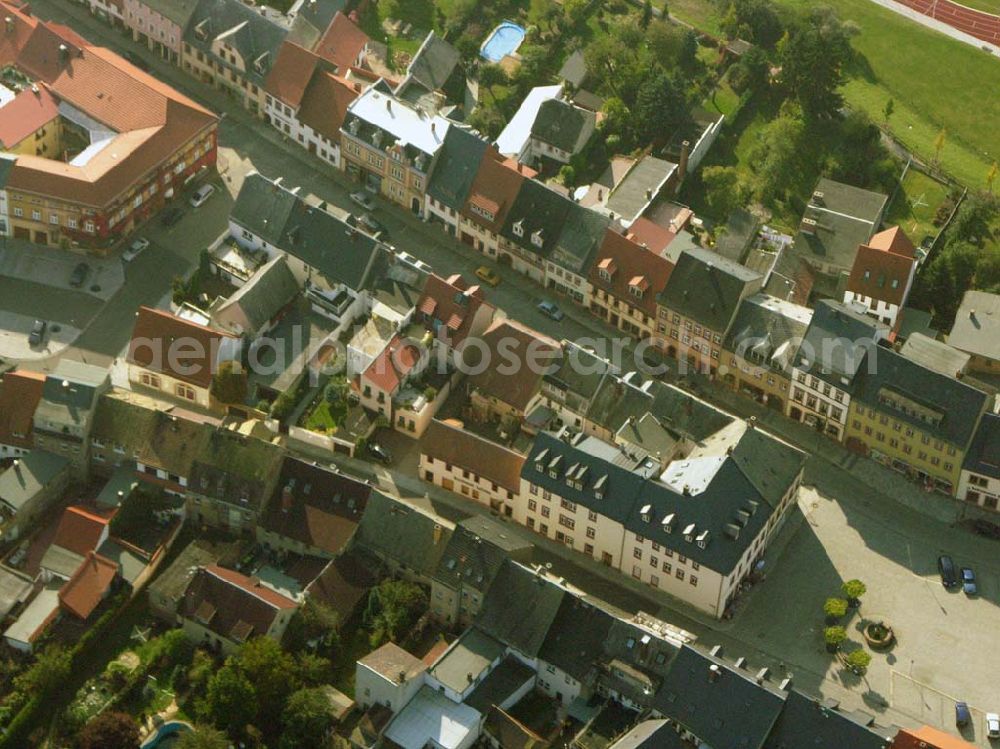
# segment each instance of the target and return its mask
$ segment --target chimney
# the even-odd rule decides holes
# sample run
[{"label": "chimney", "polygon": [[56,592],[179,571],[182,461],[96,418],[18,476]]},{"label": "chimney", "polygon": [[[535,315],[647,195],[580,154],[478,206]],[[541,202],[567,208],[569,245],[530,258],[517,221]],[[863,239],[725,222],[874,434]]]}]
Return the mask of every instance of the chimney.
[{"label": "chimney", "polygon": [[398,680],[400,684],[404,683],[406,680],[406,672],[402,670],[400,670],[398,676]]},{"label": "chimney", "polygon": [[5,23],[6,33],[10,34],[15,31],[15,26],[13,17],[9,16],[5,16]]},{"label": "chimney", "polygon": [[709,668],[709,681],[714,682],[718,681],[721,676],[721,668],[716,664],[712,664]]},{"label": "chimney", "polygon": [[687,172],[690,152],[690,144],[688,140],[684,140],[681,145],[681,149],[678,167],[678,180],[682,182],[685,177]]},{"label": "chimney", "polygon": [[974,321],[976,318],[976,311],[977,310],[973,309],[969,311],[969,319]]},{"label": "chimney", "polygon": [[431,123],[430,127],[431,133],[432,135],[436,134],[436,123],[432,122]]},{"label": "chimney", "polygon": [[64,389],[68,389],[70,385],[68,380],[63,380],[61,384],[62,388]]},{"label": "chimney", "polygon": [[289,484],[284,486],[282,492],[282,512],[286,513],[291,509],[293,502],[293,494],[291,485]]},{"label": "chimney", "polygon": [[391,112],[392,110],[392,100],[388,98],[386,100],[386,107],[387,111]]},{"label": "chimney", "polygon": [[808,217],[804,217],[800,225],[800,231],[805,235],[813,236],[816,232],[817,224],[816,220]]},{"label": "chimney", "polygon": [[441,541],[443,530],[440,524],[435,524],[433,532],[433,542],[435,546]]},{"label": "chimney", "polygon": [[645,197],[647,201],[651,201],[653,197],[653,190],[651,189],[646,189],[645,193]]},{"label": "chimney", "polygon": [[59,59],[61,64],[66,64],[69,59],[69,47],[65,44],[60,44],[58,49],[59,55]]},{"label": "chimney", "polygon": [[747,425],[749,429],[754,429],[756,426],[756,416],[752,416],[748,419],[748,423]]}]

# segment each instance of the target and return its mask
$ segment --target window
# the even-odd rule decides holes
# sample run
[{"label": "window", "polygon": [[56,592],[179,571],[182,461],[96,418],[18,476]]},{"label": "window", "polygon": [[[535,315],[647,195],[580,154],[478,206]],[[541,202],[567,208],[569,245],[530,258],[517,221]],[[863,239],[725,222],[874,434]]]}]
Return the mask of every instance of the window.
[{"label": "window", "polygon": [[669,575],[672,571],[672,567],[671,563],[664,561],[662,567],[663,572]]},{"label": "window", "polygon": [[541,511],[541,513],[542,517],[549,518],[550,516],[550,508],[547,506],[542,506]]},{"label": "window", "polygon": [[593,511],[588,511],[588,521],[591,522],[597,522],[597,513]]},{"label": "window", "polygon": [[575,529],[575,521],[571,518],[567,516],[560,514],[558,520],[559,524],[571,530]]},{"label": "window", "polygon": [[655,587],[659,587],[659,578],[655,575],[651,575],[650,578],[650,584]]},{"label": "window", "polygon": [[685,578],[685,571],[681,569],[677,568],[675,575],[678,580],[683,581]]},{"label": "window", "polygon": [[698,579],[696,575],[691,575],[689,579],[689,581],[691,585],[696,587],[698,583]]},{"label": "window", "polygon": [[637,547],[634,547],[633,551],[633,555],[635,559],[641,560],[643,555],[641,549]]},{"label": "window", "polygon": [[528,503],[528,507],[529,511],[537,511],[537,503],[535,500],[531,500],[529,499]]},{"label": "window", "polygon": [[594,539],[596,536],[596,530],[592,527],[587,527],[586,532],[586,534],[587,538]]},{"label": "window", "polygon": [[33,209],[31,213],[32,220],[37,221],[41,221],[41,211]]}]

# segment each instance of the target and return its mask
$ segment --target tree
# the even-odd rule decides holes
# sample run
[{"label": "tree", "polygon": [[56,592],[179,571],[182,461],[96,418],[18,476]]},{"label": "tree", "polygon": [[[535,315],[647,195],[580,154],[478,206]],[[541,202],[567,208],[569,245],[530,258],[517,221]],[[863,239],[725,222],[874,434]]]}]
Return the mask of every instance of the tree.
[{"label": "tree", "polygon": [[688,120],[689,110],[682,87],[677,80],[664,71],[646,80],[639,89],[635,108],[636,124],[639,139],[643,144],[666,138],[664,137]]},{"label": "tree", "polygon": [[730,86],[739,93],[746,91],[757,93],[766,89],[770,80],[770,63],[764,50],[758,46],[753,46],[741,58],[739,62],[731,68],[729,75]]},{"label": "tree", "polygon": [[317,687],[329,682],[331,676],[332,666],[329,659],[312,653],[301,653],[297,659],[297,672],[298,680],[304,687]]},{"label": "tree", "polygon": [[193,731],[182,733],[177,743],[177,749],[229,749],[230,743],[225,734],[213,727],[204,725],[196,725]]},{"label": "tree", "polygon": [[825,601],[823,609],[826,616],[831,619],[838,619],[846,615],[848,607],[848,603],[845,599],[831,597]]},{"label": "tree", "polygon": [[298,690],[289,697],[283,716],[284,728],[279,745],[280,749],[297,749],[301,747],[321,746],[333,724],[329,700],[324,689],[320,688]]},{"label": "tree", "polygon": [[257,694],[254,685],[240,669],[230,660],[212,676],[208,683],[207,695],[200,708],[203,717],[217,727],[225,730],[232,735],[237,735],[243,731],[246,725],[253,720],[257,712]]},{"label": "tree", "polygon": [[370,593],[366,619],[371,629],[370,639],[372,647],[377,647],[389,640],[395,642],[400,634],[415,621],[426,605],[426,599],[422,589],[415,584],[400,580],[386,580]]},{"label": "tree", "polygon": [[227,404],[241,404],[247,399],[247,375],[244,369],[238,366],[238,363],[231,360],[226,360],[221,363],[212,378],[211,392],[216,399]]},{"label": "tree", "polygon": [[14,685],[16,690],[33,696],[45,696],[53,689],[63,684],[71,673],[72,661],[72,654],[60,645],[50,645],[38,655],[34,664],[26,671],[15,678]]},{"label": "tree", "polygon": [[763,127],[757,138],[748,149],[747,160],[754,174],[750,187],[750,191],[754,199],[763,204],[771,204],[786,197],[800,173],[799,164],[806,132],[803,121],[790,112],[786,112]]},{"label": "tree", "polygon": [[818,7],[810,11],[802,21],[796,25],[780,45],[781,79],[789,93],[798,100],[805,115],[809,118],[832,116],[842,107],[843,99],[839,91],[845,77],[845,68],[853,54],[849,38],[850,28],[844,25],[830,8]]},{"label": "tree", "polygon": [[871,662],[872,657],[869,653],[862,649],[857,649],[848,654],[844,658],[844,662],[856,675],[864,675]]},{"label": "tree", "polygon": [[85,725],[78,735],[77,742],[78,749],[139,749],[139,727],[130,715],[118,712],[105,712],[98,715]]},{"label": "tree", "polygon": [[824,628],[824,638],[827,648],[830,652],[836,652],[842,644],[847,638],[847,633],[844,627],[836,625]]},{"label": "tree", "polygon": [[494,89],[495,87],[509,84],[509,77],[504,69],[498,65],[491,64],[487,64],[480,67],[478,80],[480,88],[485,88],[495,106],[496,100]]},{"label": "tree", "polygon": [[586,19],[590,3],[590,0],[565,0],[563,3],[563,13],[566,24],[569,29],[577,29]]},{"label": "tree", "polygon": [[842,591],[848,602],[852,607],[856,607],[859,603],[860,597],[864,595],[867,589],[865,585],[861,580],[855,579],[851,579],[842,584]]},{"label": "tree", "polygon": [[743,190],[740,180],[740,172],[736,167],[710,166],[704,168],[701,172],[701,178],[704,188],[704,192],[711,216],[721,222],[725,222],[734,209],[743,203]]},{"label": "tree", "polygon": [[721,26],[724,32],[731,38],[739,38],[767,48],[773,48],[784,33],[783,25],[773,5],[767,0],[733,0],[724,14]]},{"label": "tree", "polygon": [[269,637],[257,637],[243,644],[234,658],[236,665],[252,685],[258,699],[258,726],[276,725],[289,695],[299,687],[294,658],[282,649],[279,643]]},{"label": "tree", "polygon": [[648,28],[653,18],[653,8],[651,0],[644,0],[641,11],[640,20],[640,24],[643,29]]},{"label": "tree", "polygon": [[890,97],[886,102],[884,106],[882,111],[883,119],[884,124],[888,125],[889,121],[891,117],[894,112],[894,100]]}]

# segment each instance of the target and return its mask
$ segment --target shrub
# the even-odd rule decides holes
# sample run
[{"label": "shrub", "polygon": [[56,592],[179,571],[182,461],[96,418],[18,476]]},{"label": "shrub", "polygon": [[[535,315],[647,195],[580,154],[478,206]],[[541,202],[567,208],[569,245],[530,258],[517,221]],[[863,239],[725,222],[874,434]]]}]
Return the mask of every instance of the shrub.
[{"label": "shrub", "polygon": [[847,638],[847,633],[844,627],[838,625],[824,628],[824,639],[827,647],[833,650],[838,649]]},{"label": "shrub", "polygon": [[836,619],[843,617],[846,613],[848,608],[848,603],[845,599],[832,597],[827,599],[823,606],[824,614],[828,617]]},{"label": "shrub", "polygon": [[850,669],[859,675],[864,675],[872,660],[871,655],[862,649],[858,649],[846,655],[844,662]]},{"label": "shrub", "polygon": [[842,591],[844,595],[852,605],[857,605],[857,600],[866,593],[866,587],[864,583],[857,579],[853,579],[847,581],[842,584]]}]

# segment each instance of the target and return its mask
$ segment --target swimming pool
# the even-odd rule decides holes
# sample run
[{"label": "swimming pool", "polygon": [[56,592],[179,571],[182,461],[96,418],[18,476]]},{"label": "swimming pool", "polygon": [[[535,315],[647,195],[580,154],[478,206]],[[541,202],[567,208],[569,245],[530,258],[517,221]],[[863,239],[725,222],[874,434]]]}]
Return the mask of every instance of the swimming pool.
[{"label": "swimming pool", "polygon": [[179,740],[179,734],[191,731],[192,727],[188,723],[181,721],[173,721],[164,724],[159,727],[156,732],[146,739],[142,745],[142,749],[171,749]]},{"label": "swimming pool", "polygon": [[483,44],[481,48],[481,56],[487,60],[494,63],[500,62],[504,57],[516,51],[525,37],[525,29],[509,21],[504,21],[496,27]]}]

